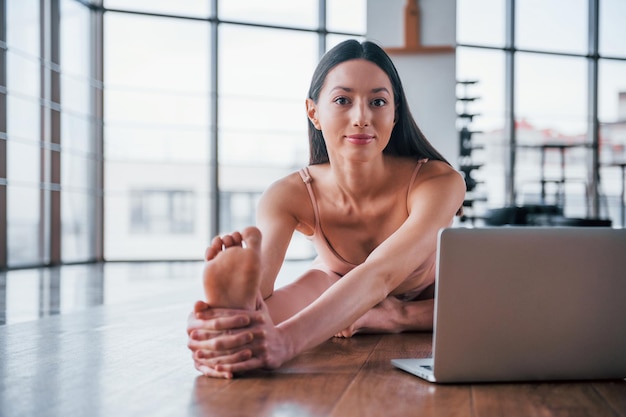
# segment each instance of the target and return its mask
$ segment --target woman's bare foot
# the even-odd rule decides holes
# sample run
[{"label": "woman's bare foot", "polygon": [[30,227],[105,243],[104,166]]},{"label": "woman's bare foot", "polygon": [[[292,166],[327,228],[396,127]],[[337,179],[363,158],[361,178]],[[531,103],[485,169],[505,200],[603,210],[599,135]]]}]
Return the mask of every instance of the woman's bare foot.
[{"label": "woman's bare foot", "polygon": [[205,295],[209,306],[214,307],[242,309],[255,310],[260,281],[260,260],[261,232],[255,227],[250,227],[243,230],[241,234],[235,233],[221,237],[216,237],[206,251],[205,258],[206,262],[203,275]]}]

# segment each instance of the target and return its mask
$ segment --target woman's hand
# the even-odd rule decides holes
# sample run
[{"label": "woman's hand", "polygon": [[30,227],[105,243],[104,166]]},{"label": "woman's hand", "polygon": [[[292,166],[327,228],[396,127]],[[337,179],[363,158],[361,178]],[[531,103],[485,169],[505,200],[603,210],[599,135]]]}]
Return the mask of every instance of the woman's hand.
[{"label": "woman's hand", "polygon": [[255,319],[253,311],[218,308],[213,308],[199,300],[195,305],[194,310],[189,316],[187,325],[188,347],[192,352],[195,368],[207,376],[227,378],[232,378],[232,374],[228,372],[220,372],[215,369],[216,365],[223,363],[236,363],[244,361],[251,357],[250,343],[253,339],[253,334],[248,327]]},{"label": "woman's hand", "polygon": [[199,371],[208,376],[226,378],[232,378],[234,374],[261,368],[273,369],[277,368],[292,357],[286,339],[281,331],[273,325],[264,302],[259,298],[256,311],[211,308],[205,303],[198,301],[193,313],[189,317],[187,330],[189,337],[188,347],[193,353],[194,365]]},{"label": "woman's hand", "polygon": [[358,333],[400,333],[405,329],[399,326],[400,321],[399,318],[403,316],[403,308],[405,303],[394,296],[388,296],[387,298],[366,313],[354,323],[350,326],[342,331],[336,334],[335,337],[341,337],[348,338]]}]

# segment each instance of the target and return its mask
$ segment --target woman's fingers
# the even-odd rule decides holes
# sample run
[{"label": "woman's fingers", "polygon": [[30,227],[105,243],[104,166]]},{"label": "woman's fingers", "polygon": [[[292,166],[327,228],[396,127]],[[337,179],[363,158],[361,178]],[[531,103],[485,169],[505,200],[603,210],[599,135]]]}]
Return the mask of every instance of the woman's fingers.
[{"label": "woman's fingers", "polygon": [[188,328],[201,328],[211,330],[220,330],[235,329],[245,327],[254,322],[259,322],[261,316],[259,313],[247,310],[219,308],[212,308],[202,301],[197,301],[194,307],[194,312],[188,317]]},{"label": "woman's fingers", "polygon": [[271,359],[275,356],[269,352],[268,333],[275,334],[269,330],[274,330],[273,323],[267,321],[264,311],[254,311],[230,309],[211,308],[202,302],[198,302],[188,319],[187,331],[189,336],[188,347],[192,352],[195,367],[205,375],[220,378],[232,378],[235,373],[242,372],[266,366],[278,361]]},{"label": "woman's fingers", "polygon": [[227,379],[233,379],[233,373],[226,371],[218,371],[208,366],[203,365],[196,363],[195,365],[196,369],[204,375],[208,377]]},{"label": "woman's fingers", "polygon": [[193,313],[197,314],[196,315],[204,311],[209,309],[210,307],[208,304],[203,301],[199,300],[200,301],[196,301],[196,303],[194,305]]},{"label": "woman's fingers", "polygon": [[230,364],[220,364],[215,366],[214,371],[221,374],[231,374],[231,375],[248,371],[263,368],[265,364],[261,358],[253,357],[248,360],[241,362]]},{"label": "woman's fingers", "polygon": [[254,335],[249,331],[243,331],[235,333],[213,333],[194,330],[190,335],[188,346],[190,350],[202,350],[220,352],[237,349],[253,341]]},{"label": "woman's fingers", "polygon": [[248,326],[251,322],[250,316],[243,314],[245,315],[239,315],[215,318],[213,319],[201,319],[193,318],[188,321],[188,329],[192,330],[196,329],[210,331],[223,331],[240,329]]}]

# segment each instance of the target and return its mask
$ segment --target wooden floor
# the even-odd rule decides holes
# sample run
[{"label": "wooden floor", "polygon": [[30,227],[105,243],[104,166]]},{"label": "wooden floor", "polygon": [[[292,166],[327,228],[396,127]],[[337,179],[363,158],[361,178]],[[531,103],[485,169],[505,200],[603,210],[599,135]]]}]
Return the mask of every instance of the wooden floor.
[{"label": "wooden floor", "polygon": [[33,416],[270,416],[283,417],[336,416],[340,417],[389,416],[626,416],[626,381],[434,385],[390,366],[390,358],[407,356],[426,357],[431,353],[431,334],[377,335],[361,336],[350,339],[332,339],[316,349],[303,354],[277,371],[256,373],[227,381],[202,377],[193,368],[186,344],[185,322],[196,294],[191,280],[186,283],[174,285],[169,293],[157,293],[129,302],[105,303],[74,311],[0,326],[0,417]]}]

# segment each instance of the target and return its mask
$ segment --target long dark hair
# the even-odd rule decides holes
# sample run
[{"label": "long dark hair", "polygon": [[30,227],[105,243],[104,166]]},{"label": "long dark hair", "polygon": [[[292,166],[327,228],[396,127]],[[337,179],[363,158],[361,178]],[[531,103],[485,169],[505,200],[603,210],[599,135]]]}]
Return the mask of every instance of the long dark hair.
[{"label": "long dark hair", "polygon": [[[329,71],[339,64],[352,59],[365,59],[375,64],[385,72],[391,81],[395,101],[396,123],[392,131],[390,140],[383,152],[390,155],[415,157],[416,159],[425,158],[439,160],[447,162],[443,156],[433,147],[420,130],[410,112],[407,99],[400,79],[396,69],[390,58],[381,47],[370,41],[359,42],[355,40],[347,40],[335,46],[322,57],[313,75],[308,95],[314,102],[318,102],[320,92]],[[308,120],[309,144],[309,164],[312,165],[325,163],[329,161],[328,154],[322,133]]]}]

